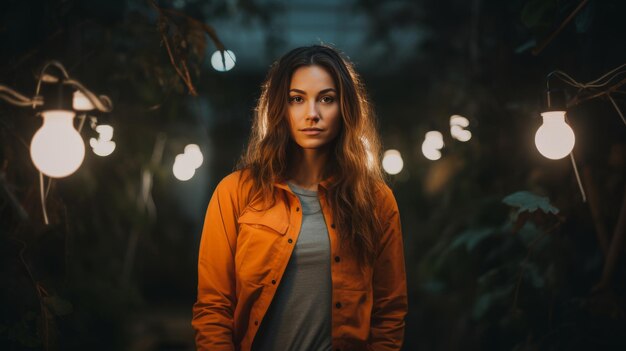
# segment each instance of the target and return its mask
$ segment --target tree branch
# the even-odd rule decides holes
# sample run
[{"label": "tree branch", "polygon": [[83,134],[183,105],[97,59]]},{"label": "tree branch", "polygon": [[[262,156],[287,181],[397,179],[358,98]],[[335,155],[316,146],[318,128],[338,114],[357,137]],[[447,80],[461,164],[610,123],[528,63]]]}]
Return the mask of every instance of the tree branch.
[{"label": "tree branch", "polygon": [[576,15],[588,2],[588,0],[582,0],[581,2],[559,26],[556,30],[549,35],[541,44],[537,46],[532,50],[532,54],[535,56],[539,55],[545,48],[548,45],[557,37],[564,28]]}]

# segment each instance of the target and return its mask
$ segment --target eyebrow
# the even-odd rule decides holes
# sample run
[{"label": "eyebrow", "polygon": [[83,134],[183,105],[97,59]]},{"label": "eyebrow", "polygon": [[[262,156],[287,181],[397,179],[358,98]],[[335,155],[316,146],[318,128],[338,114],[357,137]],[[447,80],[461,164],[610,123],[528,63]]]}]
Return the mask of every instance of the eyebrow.
[{"label": "eyebrow", "polygon": [[[328,89],[324,89],[319,92],[318,95],[321,95],[330,92],[335,92],[336,94],[336,90],[333,88],[326,88]],[[298,89],[290,89],[289,92],[293,92],[305,95],[307,95],[306,92]]]}]

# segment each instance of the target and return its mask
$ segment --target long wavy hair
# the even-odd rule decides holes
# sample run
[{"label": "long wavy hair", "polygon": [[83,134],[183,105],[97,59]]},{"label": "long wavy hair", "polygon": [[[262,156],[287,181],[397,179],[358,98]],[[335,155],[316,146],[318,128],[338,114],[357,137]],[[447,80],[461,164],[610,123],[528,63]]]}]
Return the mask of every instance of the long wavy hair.
[{"label": "long wavy hair", "polygon": [[381,224],[375,210],[376,205],[375,194],[384,181],[380,166],[380,142],[375,124],[375,117],[360,78],[349,61],[331,47],[318,45],[293,49],[273,64],[262,86],[262,91],[255,110],[255,116],[247,149],[243,154],[237,168],[249,170],[248,175],[252,183],[252,192],[274,204],[274,183],[286,181],[289,174],[291,155],[298,146],[291,138],[287,111],[289,91],[292,75],[299,67],[315,65],[322,67],[332,76],[338,92],[342,125],[338,135],[331,144],[331,157],[323,176],[332,178],[327,190],[327,197],[340,238],[341,245],[348,244],[362,266],[372,264],[376,257],[381,230]]}]

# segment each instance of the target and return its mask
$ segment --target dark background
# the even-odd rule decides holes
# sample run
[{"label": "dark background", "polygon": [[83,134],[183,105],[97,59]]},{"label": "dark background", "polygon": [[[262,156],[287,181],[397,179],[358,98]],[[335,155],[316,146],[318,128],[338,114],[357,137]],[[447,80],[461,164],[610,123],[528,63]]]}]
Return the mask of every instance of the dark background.
[{"label": "dark background", "polygon": [[[94,156],[88,144],[85,162],[73,176],[53,181],[46,205],[51,225],[44,224],[39,196],[39,179],[28,152],[29,140],[42,123],[31,108],[18,108],[0,100],[0,283],[0,349],[192,350],[191,307],[195,299],[197,249],[205,208],[216,183],[232,170],[245,145],[260,85],[272,61],[293,47],[318,43],[334,44],[354,61],[365,82],[377,112],[385,149],[399,149],[405,164],[401,173],[388,178],[401,210],[410,296],[405,343],[405,350],[626,350],[625,283],[625,197],[626,127],[607,97],[607,88],[622,111],[626,108],[626,88],[616,85],[626,77],[621,73],[603,87],[579,90],[553,78],[550,86],[564,89],[572,103],[567,115],[577,137],[574,154],[588,199],[583,203],[570,158],[554,161],[541,157],[534,145],[548,72],[558,69],[585,83],[626,62],[625,2],[618,0],[534,0],[312,1],[192,0],[158,1],[161,12],[148,1],[94,0],[4,1],[0,3],[0,82],[32,97],[38,73],[46,60],[57,59],[92,91],[110,96],[116,106],[111,114],[95,113],[101,123],[113,124],[116,149],[109,157]],[[173,159],[189,143],[200,144],[205,160],[192,179],[181,183],[172,174]],[[444,136],[443,158],[429,162],[420,152],[425,132],[438,129]],[[220,42],[237,55],[236,68],[227,72],[215,72],[208,60]],[[455,113],[469,118],[472,139],[464,144],[449,137],[449,117]],[[196,97],[175,71],[162,38],[171,45],[174,62],[180,68],[185,61]],[[87,124],[81,133],[85,141],[96,134]],[[521,191],[518,201],[503,201],[508,195]],[[215,30],[216,38],[209,37],[201,22]],[[585,3],[572,20],[562,25],[581,3]]]}]

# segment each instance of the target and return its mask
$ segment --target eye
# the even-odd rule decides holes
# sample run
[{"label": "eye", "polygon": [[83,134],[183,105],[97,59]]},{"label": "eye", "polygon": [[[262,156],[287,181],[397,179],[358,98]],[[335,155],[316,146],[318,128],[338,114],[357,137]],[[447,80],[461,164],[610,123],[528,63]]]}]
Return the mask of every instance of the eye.
[{"label": "eye", "polygon": [[329,104],[334,102],[335,100],[335,98],[331,96],[325,96],[320,99],[320,100],[322,103]]},{"label": "eye", "polygon": [[300,96],[293,96],[289,97],[289,102],[292,103],[299,103],[303,102],[303,98]]}]

